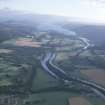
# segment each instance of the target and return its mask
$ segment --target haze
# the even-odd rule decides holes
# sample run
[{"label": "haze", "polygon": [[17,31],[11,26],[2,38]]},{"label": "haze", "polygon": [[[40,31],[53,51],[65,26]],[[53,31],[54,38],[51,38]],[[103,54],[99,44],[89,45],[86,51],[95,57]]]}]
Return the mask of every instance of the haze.
[{"label": "haze", "polygon": [[13,10],[18,10],[27,11],[33,13],[47,14],[52,15],[56,15],[72,17],[78,18],[82,21],[93,22],[101,23],[105,23],[105,7],[104,0],[1,0],[0,3],[0,9],[7,8],[9,8]]}]

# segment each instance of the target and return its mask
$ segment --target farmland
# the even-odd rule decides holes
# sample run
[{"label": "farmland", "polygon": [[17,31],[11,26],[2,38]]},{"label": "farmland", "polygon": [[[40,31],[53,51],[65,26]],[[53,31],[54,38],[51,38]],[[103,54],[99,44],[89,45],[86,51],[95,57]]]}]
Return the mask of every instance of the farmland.
[{"label": "farmland", "polygon": [[70,104],[68,105],[92,105],[89,101],[88,103],[88,99],[87,101],[84,97],[72,97],[74,98],[70,98],[69,102]]},{"label": "farmland", "polygon": [[[93,53],[91,49],[92,48],[88,48],[84,51],[80,50],[86,47],[85,43],[77,37],[74,37],[70,36],[64,37],[63,35],[59,36],[56,32],[54,35],[50,35],[53,33],[45,32],[34,32],[33,34],[27,35],[18,35],[9,39],[8,39],[1,41],[0,46],[0,99],[3,104],[4,105],[6,99],[8,104],[9,105],[13,101],[19,105],[69,105],[80,103],[87,105],[104,105],[105,102],[101,96],[92,90],[91,86],[76,81],[79,77],[80,81],[81,79],[94,82],[99,83],[99,86],[103,85],[104,86],[105,85],[104,80],[104,70],[102,70],[102,68],[104,66],[96,65],[98,63],[96,59],[96,58],[100,58],[100,55],[94,54]],[[100,68],[96,70],[92,68]],[[90,62],[93,62],[94,60],[95,64]],[[94,76],[92,75],[96,75],[96,77]],[[76,80],[72,80],[72,78],[74,79]],[[11,97],[12,97],[12,101],[11,101]],[[82,97],[86,97],[86,99],[84,98]]]},{"label": "farmland", "polygon": [[105,71],[101,69],[94,69],[90,70],[91,69],[87,70],[81,70],[81,72],[82,74],[88,76],[86,77],[93,81],[99,84],[104,86],[105,88],[105,80],[104,82],[105,75]]}]

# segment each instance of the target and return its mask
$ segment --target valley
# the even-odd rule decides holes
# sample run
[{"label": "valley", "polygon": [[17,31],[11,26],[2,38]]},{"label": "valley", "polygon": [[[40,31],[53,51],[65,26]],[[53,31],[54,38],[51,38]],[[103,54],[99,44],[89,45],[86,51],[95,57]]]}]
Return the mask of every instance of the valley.
[{"label": "valley", "polygon": [[[95,68],[95,65],[90,63],[92,59],[90,59],[93,55],[92,51],[91,50],[91,45],[90,45],[86,43],[82,40],[79,39],[81,38],[71,36],[67,37],[61,36],[60,37],[56,34],[53,36],[46,32],[46,33],[42,32],[38,32],[37,34],[32,35],[32,37],[27,36],[21,37],[19,36],[2,42],[0,45],[1,52],[0,55],[1,62],[0,63],[0,69],[3,71],[0,71],[0,93],[2,93],[4,98],[0,99],[2,103],[6,100],[7,100],[6,104],[11,105],[12,101],[10,101],[10,97],[14,96],[13,100],[17,100],[13,102],[16,103],[20,103],[16,105],[43,105],[41,104],[47,105],[51,104],[58,105],[58,104],[63,105],[69,105],[69,101],[70,99],[72,104],[72,98],[70,97],[85,97],[89,100],[92,105],[100,105],[98,104],[104,105],[104,96],[105,94],[101,92],[104,91],[103,86],[102,89],[100,84],[94,85],[95,83],[86,77],[84,73],[82,75],[81,70],[86,69],[90,69]],[[80,60],[81,58],[81,62],[77,62]],[[83,52],[87,51],[87,53]],[[8,97],[4,97],[7,96],[8,93]],[[91,99],[89,98],[91,95]],[[93,90],[96,89],[97,91]],[[22,97],[21,99],[19,98]]]}]

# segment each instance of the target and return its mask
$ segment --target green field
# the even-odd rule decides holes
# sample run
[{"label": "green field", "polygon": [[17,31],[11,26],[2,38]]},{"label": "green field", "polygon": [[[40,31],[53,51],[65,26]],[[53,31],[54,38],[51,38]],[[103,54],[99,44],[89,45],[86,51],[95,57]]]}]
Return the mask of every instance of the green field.
[{"label": "green field", "polygon": [[30,97],[26,99],[26,104],[24,105],[68,105],[68,101],[70,97],[78,95],[76,94],[65,92],[49,92],[47,93],[35,94],[28,96]]},{"label": "green field", "polygon": [[40,68],[38,70],[37,68],[36,75],[34,78],[32,89],[33,90],[40,90],[41,89],[50,87],[58,85],[59,82],[54,78],[50,76],[47,72]]}]

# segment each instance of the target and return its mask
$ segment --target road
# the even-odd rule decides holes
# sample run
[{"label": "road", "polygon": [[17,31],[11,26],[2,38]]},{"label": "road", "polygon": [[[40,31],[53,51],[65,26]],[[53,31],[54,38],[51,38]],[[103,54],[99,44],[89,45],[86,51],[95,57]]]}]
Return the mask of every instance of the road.
[{"label": "road", "polygon": [[[44,59],[41,59],[41,64],[44,69],[45,70],[52,76],[57,79],[60,79],[67,83],[67,82],[71,81],[75,81],[84,85],[86,85],[90,87],[90,88],[104,99],[105,99],[105,88],[97,84],[87,80],[83,80],[80,78],[73,77],[69,77],[66,73],[65,71],[53,64],[53,59],[54,61],[55,57],[56,54],[52,52],[48,52],[45,56]],[[79,39],[82,40],[85,44],[85,45],[81,50],[83,51],[81,53],[86,50],[89,49],[87,48],[91,46],[90,45],[86,39],[82,38]]]}]

